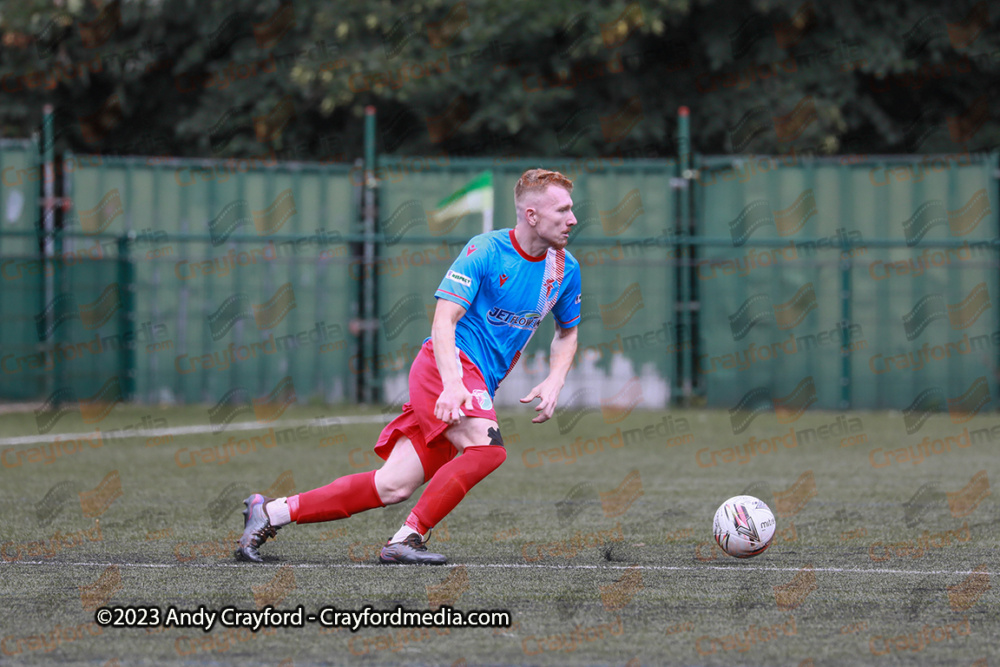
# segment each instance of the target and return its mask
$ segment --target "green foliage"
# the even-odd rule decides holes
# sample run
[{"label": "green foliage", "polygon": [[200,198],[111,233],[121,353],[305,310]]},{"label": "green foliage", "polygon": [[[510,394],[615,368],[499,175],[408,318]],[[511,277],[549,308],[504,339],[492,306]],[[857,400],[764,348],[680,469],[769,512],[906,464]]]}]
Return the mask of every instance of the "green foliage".
[{"label": "green foliage", "polygon": [[168,0],[43,2],[32,0],[8,5],[0,18],[0,130],[4,136],[27,136],[39,126],[43,103],[55,104],[60,130],[58,147],[76,151],[221,157],[272,154],[284,159],[351,159],[362,154],[362,118],[366,104],[378,108],[381,152],[403,154],[448,153],[452,155],[612,155],[664,157],[676,154],[676,114],[681,104],[691,107],[693,146],[699,152],[842,153],[975,151],[1000,143],[1000,127],[990,114],[997,106],[1000,47],[996,9],[966,1],[946,7],[928,0],[903,4],[709,1],[571,2],[432,1],[420,3],[296,0],[292,3]]}]

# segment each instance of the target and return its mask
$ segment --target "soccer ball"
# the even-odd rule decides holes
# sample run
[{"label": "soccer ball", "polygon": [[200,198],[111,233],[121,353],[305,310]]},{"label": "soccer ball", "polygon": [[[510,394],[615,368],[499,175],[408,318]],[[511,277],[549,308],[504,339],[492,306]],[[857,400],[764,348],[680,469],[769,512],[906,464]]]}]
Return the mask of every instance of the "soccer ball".
[{"label": "soccer ball", "polygon": [[749,558],[763,553],[769,546],[774,536],[776,528],[776,519],[766,504],[757,498],[747,495],[740,495],[728,499],[720,506],[715,514],[713,527],[715,540],[727,554],[739,558]]}]

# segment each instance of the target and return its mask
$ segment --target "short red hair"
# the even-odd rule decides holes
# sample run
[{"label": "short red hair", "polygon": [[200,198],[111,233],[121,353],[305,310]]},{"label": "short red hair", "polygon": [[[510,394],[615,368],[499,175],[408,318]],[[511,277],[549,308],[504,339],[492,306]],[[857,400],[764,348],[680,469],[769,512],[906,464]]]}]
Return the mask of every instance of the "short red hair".
[{"label": "short red hair", "polygon": [[520,205],[525,195],[534,192],[543,192],[549,185],[553,185],[564,188],[568,193],[572,193],[574,183],[568,178],[559,172],[542,169],[529,169],[522,174],[514,188],[515,205]]}]

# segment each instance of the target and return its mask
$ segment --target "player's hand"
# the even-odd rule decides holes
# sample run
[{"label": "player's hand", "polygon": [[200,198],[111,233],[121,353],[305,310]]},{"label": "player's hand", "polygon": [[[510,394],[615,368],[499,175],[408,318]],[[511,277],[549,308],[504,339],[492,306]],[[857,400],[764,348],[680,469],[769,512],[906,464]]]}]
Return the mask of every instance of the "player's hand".
[{"label": "player's hand", "polygon": [[542,423],[548,420],[552,417],[557,404],[558,397],[561,387],[560,385],[549,383],[548,381],[544,381],[538,385],[526,396],[520,399],[520,403],[528,403],[537,398],[541,399],[540,403],[536,406],[535,410],[539,413],[532,421],[534,423]]},{"label": "player's hand", "polygon": [[458,424],[462,415],[461,407],[470,412],[473,408],[473,394],[459,381],[454,384],[445,386],[435,405],[434,412],[436,418],[450,425]]}]

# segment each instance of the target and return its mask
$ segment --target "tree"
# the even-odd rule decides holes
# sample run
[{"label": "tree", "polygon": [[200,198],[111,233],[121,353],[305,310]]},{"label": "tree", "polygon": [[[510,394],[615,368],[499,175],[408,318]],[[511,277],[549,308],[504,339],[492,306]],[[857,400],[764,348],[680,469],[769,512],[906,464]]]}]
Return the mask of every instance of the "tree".
[{"label": "tree", "polygon": [[240,3],[181,0],[53,3],[31,0],[5,8],[0,25],[0,126],[4,136],[25,136],[39,126],[42,103],[56,105],[60,146],[76,151],[217,157],[267,155],[289,159],[351,159],[362,154],[363,107],[375,104],[379,114],[379,148],[383,153],[472,155],[669,156],[676,154],[676,111],[682,104],[691,108],[694,149],[701,152],[839,153],[974,151],[998,145],[1000,129],[990,110],[997,108],[1000,37],[986,2],[944,8],[927,0],[904,4],[785,2],[685,1],[509,3],[497,0],[433,1],[418,4],[305,0]]}]

